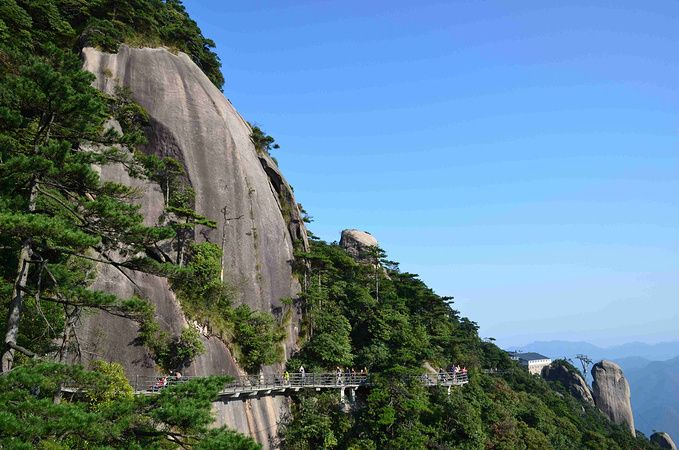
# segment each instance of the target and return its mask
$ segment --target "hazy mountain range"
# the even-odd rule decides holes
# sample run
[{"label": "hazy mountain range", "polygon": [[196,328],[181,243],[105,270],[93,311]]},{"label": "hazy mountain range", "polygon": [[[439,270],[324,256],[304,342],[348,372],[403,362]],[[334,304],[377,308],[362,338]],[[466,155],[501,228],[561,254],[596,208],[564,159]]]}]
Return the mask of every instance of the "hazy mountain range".
[{"label": "hazy mountain range", "polygon": [[679,437],[679,356],[670,360],[650,362],[643,367],[625,370],[625,375],[630,384],[631,396],[636,428],[648,435],[654,430],[666,431],[672,435],[675,440]]},{"label": "hazy mountain range", "polygon": [[586,342],[550,341],[537,341],[522,347],[514,348],[517,350],[541,353],[553,359],[566,357],[573,358],[578,354],[585,354],[595,361],[603,359],[614,360],[625,369],[624,363],[632,364],[629,368],[637,367],[644,361],[663,361],[679,356],[679,341],[650,344],[639,342],[634,342],[608,347],[602,347]]},{"label": "hazy mountain range", "polygon": [[[575,357],[578,353],[588,355],[594,362],[604,359],[612,360],[621,366],[630,384],[631,396],[636,428],[649,436],[654,430],[666,431],[676,439],[679,435],[679,342],[665,342],[654,344],[635,342],[609,347],[600,347],[587,342],[545,341],[543,342],[534,342],[523,347],[511,348],[515,350],[535,352],[543,354],[553,359],[560,358],[570,358],[576,366],[581,367]],[[588,373],[588,382],[592,378]]]}]

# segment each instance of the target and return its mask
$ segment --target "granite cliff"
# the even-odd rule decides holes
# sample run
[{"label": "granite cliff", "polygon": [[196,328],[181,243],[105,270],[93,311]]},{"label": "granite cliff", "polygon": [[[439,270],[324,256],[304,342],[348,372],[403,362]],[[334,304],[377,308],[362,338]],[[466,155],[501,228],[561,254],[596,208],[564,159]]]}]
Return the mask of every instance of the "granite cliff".
[{"label": "granite cliff", "polygon": [[[145,153],[173,157],[185,167],[187,181],[195,192],[195,211],[217,222],[216,228],[198,228],[193,238],[198,242],[209,241],[221,246],[223,250],[224,279],[237,288],[238,301],[258,310],[282,314],[281,299],[295,297],[301,289],[292,272],[293,250],[296,245],[306,248],[308,243],[300,212],[289,185],[268,155],[258,154],[250,138],[251,128],[219,90],[187,55],[158,48],[131,48],[123,44],[115,54],[105,53],[92,48],[83,49],[84,68],[96,75],[95,87],[111,95],[118,85],[128,87],[133,97],[149,114],[150,126]],[[130,377],[154,375],[156,368],[145,347],[134,344],[138,325],[125,319],[99,314],[85,320],[80,333],[82,342],[90,357],[120,362]],[[176,334],[188,324],[166,278],[103,267],[95,287],[123,296],[137,294],[150,300],[156,307],[157,320],[168,330]],[[276,427],[281,414],[287,410],[286,400],[271,397],[238,402],[216,403],[214,407],[218,424],[224,424],[250,435],[266,446],[277,431]],[[186,375],[243,374],[242,370],[223,342],[204,331],[203,339],[206,350],[185,371]],[[112,166],[104,169],[101,177],[144,188],[142,210],[148,223],[156,223],[163,209],[163,194],[158,185],[129,178],[123,168]],[[298,314],[295,310],[287,332],[286,355],[290,354],[296,341]],[[280,370],[270,366],[265,371]]]}]

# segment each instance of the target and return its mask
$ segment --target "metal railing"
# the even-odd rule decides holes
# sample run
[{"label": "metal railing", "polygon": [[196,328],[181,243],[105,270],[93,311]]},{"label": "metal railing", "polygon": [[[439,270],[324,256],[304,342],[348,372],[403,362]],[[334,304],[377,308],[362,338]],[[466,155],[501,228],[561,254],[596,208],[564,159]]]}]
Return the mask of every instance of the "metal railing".
[{"label": "metal railing", "polygon": [[[349,373],[345,372],[339,373],[328,372],[324,373],[297,373],[283,374],[253,375],[237,377],[225,385],[220,394],[224,395],[242,393],[257,393],[263,391],[276,391],[297,390],[305,388],[355,388],[372,384],[368,373]],[[137,376],[132,380],[135,391],[142,393],[150,393],[157,392],[168,386],[201,377],[153,377]],[[449,372],[442,372],[435,374],[424,374],[413,378],[421,382],[426,386],[448,386],[461,385],[468,382],[468,376],[466,372],[461,373]]]}]

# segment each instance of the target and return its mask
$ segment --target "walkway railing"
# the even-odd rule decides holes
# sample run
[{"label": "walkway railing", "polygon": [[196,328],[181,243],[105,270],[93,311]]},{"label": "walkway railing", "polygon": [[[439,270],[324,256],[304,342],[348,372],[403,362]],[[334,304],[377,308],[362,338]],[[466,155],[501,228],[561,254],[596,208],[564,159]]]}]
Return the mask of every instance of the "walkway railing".
[{"label": "walkway railing", "polygon": [[[371,378],[369,374],[361,373],[330,373],[292,373],[286,377],[278,374],[268,375],[254,375],[237,377],[231,382],[226,384],[220,394],[222,396],[239,396],[239,394],[252,394],[277,392],[296,391],[303,389],[310,389],[333,388],[338,389],[349,388],[353,389],[371,384]],[[136,376],[133,381],[133,386],[138,393],[143,394],[157,392],[165,387],[199,377],[148,377]],[[449,387],[468,383],[467,373],[441,372],[437,374],[425,374],[413,377],[428,387],[437,386]]]}]

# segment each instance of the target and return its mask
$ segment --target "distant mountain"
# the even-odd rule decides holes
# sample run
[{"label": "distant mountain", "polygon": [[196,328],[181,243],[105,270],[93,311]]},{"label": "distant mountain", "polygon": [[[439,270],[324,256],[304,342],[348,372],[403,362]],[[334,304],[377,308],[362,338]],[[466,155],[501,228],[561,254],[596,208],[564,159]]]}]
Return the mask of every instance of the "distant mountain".
[{"label": "distant mountain", "polygon": [[670,360],[653,362],[642,367],[625,371],[625,375],[630,384],[632,404],[635,418],[636,427],[648,436],[655,430],[665,431],[675,438],[679,437],[679,356]]},{"label": "distant mountain", "polygon": [[613,359],[623,370],[625,374],[630,370],[639,369],[644,367],[654,362],[646,358],[638,356],[628,356],[630,357],[617,358]]},{"label": "distant mountain", "polygon": [[[665,342],[653,344],[634,342],[608,347],[601,347],[587,342],[553,341],[537,341],[516,349],[518,350],[541,353],[552,358],[573,358],[578,354],[586,354],[593,360],[609,359],[618,362],[626,358],[637,357],[650,361],[664,361],[679,356],[679,341]],[[639,367],[640,360],[634,361],[630,360],[633,366]],[[621,363],[622,368],[626,367]]]}]

